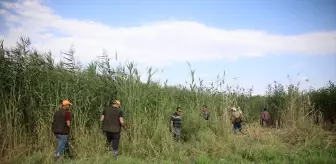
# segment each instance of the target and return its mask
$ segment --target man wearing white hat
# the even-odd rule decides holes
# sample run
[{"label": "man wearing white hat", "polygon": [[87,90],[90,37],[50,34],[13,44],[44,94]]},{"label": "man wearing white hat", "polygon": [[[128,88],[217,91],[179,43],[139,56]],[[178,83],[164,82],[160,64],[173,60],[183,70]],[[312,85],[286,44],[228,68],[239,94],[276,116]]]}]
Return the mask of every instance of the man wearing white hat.
[{"label": "man wearing white hat", "polygon": [[243,121],[242,111],[240,110],[238,110],[234,107],[232,107],[231,110],[232,110],[231,121],[233,125],[234,134],[237,134],[238,131],[243,134],[245,134],[242,131],[242,126],[241,124]]}]

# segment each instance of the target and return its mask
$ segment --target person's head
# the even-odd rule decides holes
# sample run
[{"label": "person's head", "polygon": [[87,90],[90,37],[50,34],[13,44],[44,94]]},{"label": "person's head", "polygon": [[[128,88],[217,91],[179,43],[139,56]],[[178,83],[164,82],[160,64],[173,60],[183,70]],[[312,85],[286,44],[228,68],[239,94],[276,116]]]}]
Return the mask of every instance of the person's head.
[{"label": "person's head", "polygon": [[119,108],[120,106],[120,100],[115,100],[112,102],[112,106],[115,107]]},{"label": "person's head", "polygon": [[179,107],[176,108],[176,112],[178,115],[182,115],[183,113],[182,109]]},{"label": "person's head", "polygon": [[264,107],[264,111],[267,111],[266,107],[265,109]]},{"label": "person's head", "polygon": [[208,107],[204,104],[202,107],[203,110],[206,110],[207,108]]},{"label": "person's head", "polygon": [[65,110],[69,110],[70,108],[71,105],[72,107],[72,103],[68,100],[62,100],[61,104],[61,108]]},{"label": "person's head", "polygon": [[232,106],[231,111],[236,112],[237,110],[234,106],[233,108]]}]

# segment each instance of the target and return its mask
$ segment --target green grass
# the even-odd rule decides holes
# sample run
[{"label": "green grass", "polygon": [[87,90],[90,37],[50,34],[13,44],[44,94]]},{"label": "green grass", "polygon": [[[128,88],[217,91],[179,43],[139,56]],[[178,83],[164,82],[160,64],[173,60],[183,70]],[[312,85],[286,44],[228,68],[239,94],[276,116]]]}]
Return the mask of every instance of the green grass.
[{"label": "green grass", "polygon": [[[336,148],[331,148],[323,150],[298,151],[300,152],[292,151],[281,151],[274,149],[267,148],[256,151],[252,151],[245,149],[236,152],[231,154],[220,156],[212,156],[205,154],[185,156],[177,153],[171,152],[171,155],[165,158],[155,157],[149,157],[141,158],[121,155],[117,160],[113,159],[112,154],[106,153],[92,155],[92,156],[83,158],[79,157],[72,159],[61,159],[58,163],[82,164],[101,163],[119,163],[132,164],[167,163],[167,164],[174,163],[189,163],[193,162],[196,164],[206,164],[211,163],[215,164],[236,163],[244,163],[275,164],[289,163],[296,164],[303,164],[301,163],[310,164],[332,164],[336,162]],[[47,152],[43,153],[39,153],[35,153],[27,157],[20,157],[13,159],[11,163],[15,164],[28,163],[36,164],[41,163],[53,163],[53,154]]]},{"label": "green grass", "polygon": [[[195,137],[180,143],[176,143],[171,140],[166,141],[162,140],[157,143],[147,138],[147,143],[142,143],[139,145],[129,140],[123,132],[120,149],[122,153],[117,161],[113,159],[112,154],[108,153],[108,149],[104,145],[104,137],[98,133],[93,133],[85,135],[79,135],[75,140],[71,141],[72,146],[71,151],[75,154],[75,159],[62,159],[59,163],[154,163],[187,163],[193,161],[197,163],[287,163],[334,163],[336,160],[336,151],[335,146],[325,144],[328,142],[320,143],[313,139],[299,142],[294,145],[288,142],[283,138],[287,136],[283,132],[288,130],[288,133],[292,133],[290,129],[281,129],[281,131],[274,129],[263,129],[254,124],[245,126],[246,135],[242,135],[236,136],[230,133],[220,135],[213,132],[209,126],[202,127],[195,135]],[[53,161],[55,147],[55,143],[49,143],[50,145],[38,152],[35,151],[30,154],[23,154],[13,153],[9,163],[49,163]],[[301,135],[307,135],[315,132],[311,131],[307,133],[301,132]]]},{"label": "green grass", "polygon": [[[162,85],[150,79],[153,72],[152,68],[148,70],[148,82],[140,82],[140,74],[133,63],[117,66],[111,66],[106,59],[91,64],[87,67],[79,67],[73,60],[73,54],[68,54],[65,62],[55,64],[50,54],[45,54],[33,51],[30,47],[29,40],[22,39],[15,48],[0,48],[0,132],[0,162],[5,163],[51,163],[56,147],[56,140],[50,130],[50,126],[53,114],[59,105],[61,99],[71,99],[73,103],[71,111],[74,117],[71,127],[71,134],[74,139],[71,143],[76,154],[76,158],[72,160],[63,160],[64,163],[110,163],[114,161],[104,145],[105,139],[101,132],[99,118],[102,111],[113,99],[120,99],[125,115],[128,130],[122,132],[120,150],[122,154],[116,163],[188,163],[192,161],[196,163],[335,163],[335,137],[315,124],[315,119],[320,119],[328,110],[316,110],[315,100],[320,107],[331,105],[323,102],[331,102],[336,92],[334,85],[314,92],[302,91],[296,85],[284,86],[276,83],[270,86],[266,96],[251,96],[253,89],[245,89],[238,86],[231,87],[226,84],[225,76],[217,78],[211,86],[205,86],[201,80],[196,82],[195,69],[190,71],[190,80],[187,85],[173,86]],[[178,144],[173,141],[169,129],[169,118],[178,105],[185,111],[182,127],[182,143]],[[233,106],[240,106],[243,111],[247,121],[244,125],[245,136],[233,136],[230,122],[228,109]],[[258,119],[260,112],[265,107],[269,108],[274,122],[278,121],[279,125],[264,129],[258,125]],[[200,115],[200,109],[203,104],[207,105],[212,113],[210,121],[204,121]],[[314,98],[309,95],[313,92]]]}]

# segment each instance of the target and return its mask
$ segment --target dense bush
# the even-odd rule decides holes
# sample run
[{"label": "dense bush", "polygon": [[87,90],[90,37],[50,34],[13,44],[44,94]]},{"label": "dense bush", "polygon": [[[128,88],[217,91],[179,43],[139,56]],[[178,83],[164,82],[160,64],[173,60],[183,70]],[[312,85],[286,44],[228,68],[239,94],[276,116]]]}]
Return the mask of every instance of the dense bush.
[{"label": "dense bush", "polygon": [[335,124],[336,118],[336,87],[334,82],[329,81],[329,84],[326,86],[317,90],[315,90],[310,93],[313,104],[314,103],[316,111],[321,111],[324,118],[324,121],[327,121],[333,124]]}]

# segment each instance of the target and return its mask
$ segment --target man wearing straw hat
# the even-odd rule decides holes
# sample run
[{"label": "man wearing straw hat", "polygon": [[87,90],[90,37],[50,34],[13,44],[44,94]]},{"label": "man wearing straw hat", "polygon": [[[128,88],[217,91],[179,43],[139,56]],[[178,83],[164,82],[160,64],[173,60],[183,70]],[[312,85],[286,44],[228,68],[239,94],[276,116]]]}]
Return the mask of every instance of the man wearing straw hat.
[{"label": "man wearing straw hat", "polygon": [[114,100],[111,106],[105,109],[103,112],[100,120],[102,121],[102,129],[106,136],[107,141],[110,145],[112,142],[112,148],[111,150],[116,158],[118,156],[118,152],[120,137],[121,127],[125,128],[124,114],[122,110],[120,108],[120,101],[118,100]]},{"label": "man wearing straw hat", "polygon": [[238,131],[243,134],[245,134],[242,131],[242,127],[241,123],[243,122],[243,118],[242,111],[240,109],[238,110],[234,107],[232,107],[231,110],[232,112],[231,117],[230,121],[231,119],[231,122],[233,125],[234,134],[237,134]]}]

